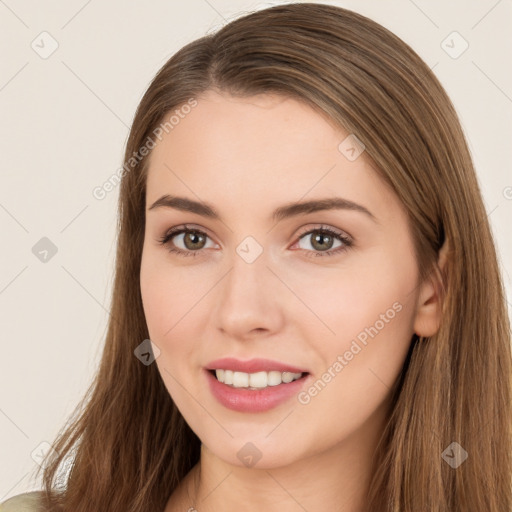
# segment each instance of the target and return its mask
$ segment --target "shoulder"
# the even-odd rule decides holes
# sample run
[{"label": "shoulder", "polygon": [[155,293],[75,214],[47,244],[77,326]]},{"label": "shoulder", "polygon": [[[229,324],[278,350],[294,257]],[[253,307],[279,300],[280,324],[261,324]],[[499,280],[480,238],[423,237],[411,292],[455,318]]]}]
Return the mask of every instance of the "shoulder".
[{"label": "shoulder", "polygon": [[42,491],[33,491],[14,496],[1,503],[0,504],[0,512],[37,512],[42,494]]}]

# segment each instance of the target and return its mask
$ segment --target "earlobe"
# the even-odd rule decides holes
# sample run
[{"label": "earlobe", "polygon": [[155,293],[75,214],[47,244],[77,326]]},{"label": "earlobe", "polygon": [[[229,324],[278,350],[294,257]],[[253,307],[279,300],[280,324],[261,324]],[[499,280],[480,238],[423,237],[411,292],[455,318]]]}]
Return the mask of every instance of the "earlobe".
[{"label": "earlobe", "polygon": [[443,273],[448,257],[449,245],[446,239],[444,243],[439,251],[437,264],[433,270],[431,275],[421,286],[418,298],[416,314],[414,322],[414,331],[418,336],[425,337],[430,337],[437,333],[441,322],[442,312],[442,304],[444,284]]}]

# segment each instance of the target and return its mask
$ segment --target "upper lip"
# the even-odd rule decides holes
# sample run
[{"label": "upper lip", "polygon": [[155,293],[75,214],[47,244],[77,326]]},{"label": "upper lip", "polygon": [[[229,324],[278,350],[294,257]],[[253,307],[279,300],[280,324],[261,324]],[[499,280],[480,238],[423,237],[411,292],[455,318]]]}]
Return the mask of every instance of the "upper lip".
[{"label": "upper lip", "polygon": [[255,373],[261,371],[273,371],[297,373],[308,373],[306,370],[284,363],[278,361],[260,358],[257,358],[244,361],[229,357],[224,357],[226,358],[217,359],[207,364],[206,369],[211,370],[222,369],[247,373]]}]

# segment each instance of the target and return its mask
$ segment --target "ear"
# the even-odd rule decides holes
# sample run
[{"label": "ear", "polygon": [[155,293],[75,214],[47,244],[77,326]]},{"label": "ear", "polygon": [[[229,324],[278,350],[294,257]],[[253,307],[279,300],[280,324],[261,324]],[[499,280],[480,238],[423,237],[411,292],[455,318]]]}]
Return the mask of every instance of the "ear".
[{"label": "ear", "polygon": [[437,333],[441,322],[442,310],[441,293],[443,286],[443,282],[441,273],[445,266],[447,260],[448,248],[448,242],[446,239],[439,252],[438,257],[437,266],[429,277],[421,286],[418,298],[414,323],[414,331],[418,336],[425,337],[430,337]]}]

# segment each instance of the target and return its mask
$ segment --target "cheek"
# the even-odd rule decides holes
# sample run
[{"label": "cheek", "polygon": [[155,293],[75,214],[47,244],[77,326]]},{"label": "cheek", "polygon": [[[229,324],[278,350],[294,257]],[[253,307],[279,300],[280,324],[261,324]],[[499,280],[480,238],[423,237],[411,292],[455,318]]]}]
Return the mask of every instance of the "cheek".
[{"label": "cheek", "polygon": [[140,286],[144,312],[150,338],[161,351],[155,362],[164,384],[168,392],[184,416],[190,416],[190,398],[185,389],[190,389],[190,384],[187,380],[189,371],[185,366],[184,361],[191,362],[193,344],[187,341],[194,339],[193,325],[197,325],[193,317],[191,305],[198,300],[190,296],[190,286],[185,287],[184,280],[177,271],[169,272],[169,267],[159,262],[159,258],[152,255],[144,255],[141,264]]},{"label": "cheek", "polygon": [[187,317],[200,296],[206,292],[201,289],[206,287],[199,278],[195,279],[191,271],[172,266],[164,250],[150,250],[144,252],[141,263],[140,284],[142,300],[148,329],[154,341],[172,338],[174,331]]},{"label": "cheek", "polygon": [[[381,250],[377,253],[369,252],[354,265],[340,270],[335,278],[324,280],[323,293],[309,285],[307,298],[308,302],[333,332],[323,331],[322,342],[317,344],[323,365],[316,384],[309,394],[312,408],[318,408],[318,412],[327,407],[338,421],[347,423],[347,413],[353,422],[361,423],[382,403],[400,372],[412,338],[416,294],[413,293],[417,276],[414,257],[405,250],[387,251]],[[315,340],[313,331],[307,336]]]},{"label": "cheek", "polygon": [[353,403],[354,410],[358,410],[358,400],[368,403],[368,393],[372,393],[375,398],[374,407],[383,398],[400,371],[412,338],[416,299],[414,288],[416,280],[416,267],[414,257],[404,250],[386,251],[381,248],[373,254],[370,250],[358,260],[358,265],[349,265],[335,269],[329,269],[329,277],[311,276],[296,281],[296,292],[318,318],[302,322],[304,337],[314,343],[321,364],[320,373],[329,372],[337,377],[331,378],[327,374],[324,380],[333,381],[323,399],[333,402],[343,396]]},{"label": "cheek", "polygon": [[296,294],[307,305],[311,312],[301,318],[312,318],[312,322],[325,338],[335,340],[338,346],[354,338],[361,332],[377,323],[379,329],[385,325],[385,329],[389,331],[405,324],[407,329],[412,326],[413,307],[415,302],[414,288],[417,276],[414,258],[399,252],[386,251],[381,248],[357,256],[336,268],[322,268],[298,275],[289,275],[288,280],[293,282],[293,289]]},{"label": "cheek", "polygon": [[166,386],[173,397],[179,395],[180,387],[178,383],[185,382],[190,374],[190,366],[200,365],[197,359],[197,345],[201,337],[204,321],[202,305],[202,300],[210,289],[212,280],[203,274],[197,273],[191,268],[181,268],[172,266],[165,251],[149,251],[143,254],[141,264],[140,285],[144,312],[150,338],[160,348],[160,356],[155,360]]}]

